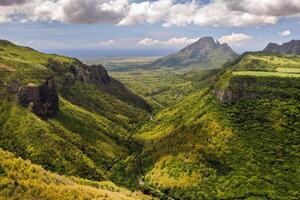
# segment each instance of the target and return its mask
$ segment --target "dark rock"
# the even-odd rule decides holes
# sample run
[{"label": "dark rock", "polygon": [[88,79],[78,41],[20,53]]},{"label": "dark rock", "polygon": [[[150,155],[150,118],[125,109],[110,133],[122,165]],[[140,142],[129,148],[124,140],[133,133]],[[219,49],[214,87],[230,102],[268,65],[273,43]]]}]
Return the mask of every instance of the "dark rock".
[{"label": "dark rock", "polygon": [[31,83],[26,86],[21,88],[18,95],[18,99],[21,105],[25,107],[30,107],[32,108],[32,112],[39,116],[43,118],[47,118],[52,116],[56,114],[59,110],[59,106],[58,95],[56,88],[54,77],[49,77],[41,86],[37,86],[36,84]]},{"label": "dark rock", "polygon": [[90,67],[89,65],[90,79],[92,83],[97,83],[108,84],[110,82],[110,78],[105,68],[101,65],[91,65]]}]

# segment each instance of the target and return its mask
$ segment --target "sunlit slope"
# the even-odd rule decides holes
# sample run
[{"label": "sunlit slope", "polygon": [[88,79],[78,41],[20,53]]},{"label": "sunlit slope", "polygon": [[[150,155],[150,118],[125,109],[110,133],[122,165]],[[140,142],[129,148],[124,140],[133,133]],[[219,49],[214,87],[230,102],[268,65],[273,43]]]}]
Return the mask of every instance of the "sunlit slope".
[{"label": "sunlit slope", "polygon": [[88,181],[88,180],[71,177],[62,176],[57,174],[48,172],[41,167],[33,164],[29,161],[25,161],[20,158],[17,158],[12,154],[4,150],[0,149],[0,198],[4,200],[13,199],[51,199],[55,200],[58,199],[62,200],[73,199],[105,199],[118,200],[123,199],[129,200],[144,199],[152,199],[138,192],[131,192],[125,189],[118,187],[110,182],[104,182]]},{"label": "sunlit slope", "polygon": [[[101,66],[94,66],[90,68],[75,59],[54,55],[44,54],[28,48],[18,46],[6,41],[0,41],[0,147],[26,159],[29,159],[36,164],[40,164],[46,169],[62,174],[72,175],[95,180],[122,180],[111,171],[113,166],[130,155],[131,143],[127,141],[131,130],[137,124],[146,119],[149,106],[144,100],[131,92],[120,82],[108,76],[105,69]],[[27,85],[41,85],[49,77],[54,76],[59,97],[59,113],[47,119],[43,119],[34,114],[31,107],[22,107],[18,101],[19,90]],[[127,172],[125,168],[121,168],[124,174],[130,174],[124,184],[131,187],[135,186],[135,176],[133,171]],[[94,70],[90,74],[89,70]]]},{"label": "sunlit slope", "polygon": [[[262,77],[256,82],[259,87],[252,87],[259,92],[263,91],[258,89],[270,88],[271,95],[259,95],[254,98],[233,99],[230,103],[220,101],[213,89],[227,89],[233,92],[237,91],[243,93],[248,92],[247,88],[243,88],[244,83],[232,85],[234,81],[242,81],[243,77],[239,76],[237,80],[231,74],[233,69],[249,68],[240,64],[247,61],[242,58],[217,76],[215,84],[207,85],[207,89],[202,89],[190,95],[171,108],[160,112],[152,121],[143,126],[135,136],[135,139],[144,145],[141,159],[145,181],[152,187],[157,188],[176,199],[299,199],[300,161],[300,130],[299,95],[295,95],[294,90],[300,92],[300,80],[295,78],[283,78]],[[284,89],[288,95],[276,95],[276,90],[280,93]],[[273,88],[268,83],[271,79],[275,84]],[[242,89],[232,90],[232,86],[240,87]],[[285,87],[288,82],[292,88]],[[246,76],[245,82],[252,76]]]}]

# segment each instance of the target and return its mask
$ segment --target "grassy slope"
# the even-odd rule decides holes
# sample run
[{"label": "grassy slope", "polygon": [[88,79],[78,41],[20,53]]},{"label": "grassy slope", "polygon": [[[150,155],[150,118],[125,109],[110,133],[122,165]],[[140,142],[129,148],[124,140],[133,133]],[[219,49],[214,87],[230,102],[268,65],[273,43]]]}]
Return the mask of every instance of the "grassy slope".
[{"label": "grassy slope", "polygon": [[106,199],[117,200],[122,199],[126,200],[143,199],[152,199],[138,192],[131,192],[125,189],[118,187],[110,182],[98,182],[63,176],[53,173],[48,172],[41,167],[33,164],[29,161],[25,161],[20,158],[17,158],[12,154],[4,150],[0,149],[0,195],[2,200],[15,199],[59,199],[63,200],[72,199]]},{"label": "grassy slope", "polygon": [[[300,126],[299,99],[288,98],[284,99],[271,99],[247,100],[229,105],[222,105],[212,93],[212,88],[206,88],[193,93],[171,108],[162,111],[150,122],[144,125],[135,136],[135,139],[145,146],[141,156],[146,183],[178,199],[299,199],[300,161]],[[244,62],[243,58],[237,65]],[[226,78],[226,72],[222,78]]]},{"label": "grassy slope", "polygon": [[[121,167],[122,173],[129,176],[124,180],[112,171],[113,166],[129,156],[132,147],[131,143],[127,142],[130,132],[137,123],[141,123],[147,115],[142,104],[139,108],[139,101],[135,102],[135,96],[118,82],[114,79],[107,86],[86,84],[78,81],[67,87],[63,87],[63,81],[68,75],[67,69],[70,64],[78,64],[76,60],[60,56],[43,54],[28,48],[16,46],[6,41],[0,41],[0,63],[2,67],[0,71],[1,84],[14,88],[19,84],[24,85],[32,82],[39,84],[46,78],[54,74],[56,79],[60,95],[60,111],[56,117],[45,121],[32,114],[29,109],[20,107],[15,101],[15,95],[9,93],[0,86],[0,110],[0,145],[3,149],[8,150],[25,159],[29,159],[49,170],[63,174],[72,175],[95,180],[123,180],[123,184],[134,188],[135,182],[134,168],[127,169]],[[49,68],[48,64],[50,59],[60,63],[56,69]]]}]

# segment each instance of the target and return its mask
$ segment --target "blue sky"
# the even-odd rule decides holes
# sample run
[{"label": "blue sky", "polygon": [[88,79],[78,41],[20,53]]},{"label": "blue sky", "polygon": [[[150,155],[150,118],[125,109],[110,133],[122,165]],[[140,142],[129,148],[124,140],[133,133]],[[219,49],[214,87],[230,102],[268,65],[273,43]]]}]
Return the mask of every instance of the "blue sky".
[{"label": "blue sky", "polygon": [[154,0],[150,2],[142,0],[135,1],[121,0],[53,0],[44,1],[40,0],[0,0],[0,37],[22,45],[29,46],[42,51],[80,57],[121,56],[152,56],[165,55],[181,48],[204,36],[211,36],[220,41],[228,43],[235,51],[239,52],[260,50],[265,47],[268,42],[275,42],[279,43],[286,42],[292,39],[299,39],[300,33],[300,0],[236,0],[190,1]]}]

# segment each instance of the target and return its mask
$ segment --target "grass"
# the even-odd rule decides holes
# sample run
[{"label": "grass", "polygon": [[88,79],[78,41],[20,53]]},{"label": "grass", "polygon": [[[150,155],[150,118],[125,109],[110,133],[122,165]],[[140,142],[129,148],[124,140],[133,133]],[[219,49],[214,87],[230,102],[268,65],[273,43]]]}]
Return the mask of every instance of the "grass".
[{"label": "grass", "polygon": [[273,72],[255,71],[235,71],[234,70],[233,75],[246,76],[255,76],[264,77],[268,76],[281,77],[287,77],[291,78],[292,77],[296,78],[300,78],[300,74],[294,73],[292,73],[296,71],[294,70],[289,70],[287,74],[287,72],[286,68],[282,68],[277,72]]},{"label": "grass", "polygon": [[288,73],[299,74],[300,72],[300,68],[277,68],[276,70],[277,72]]}]

